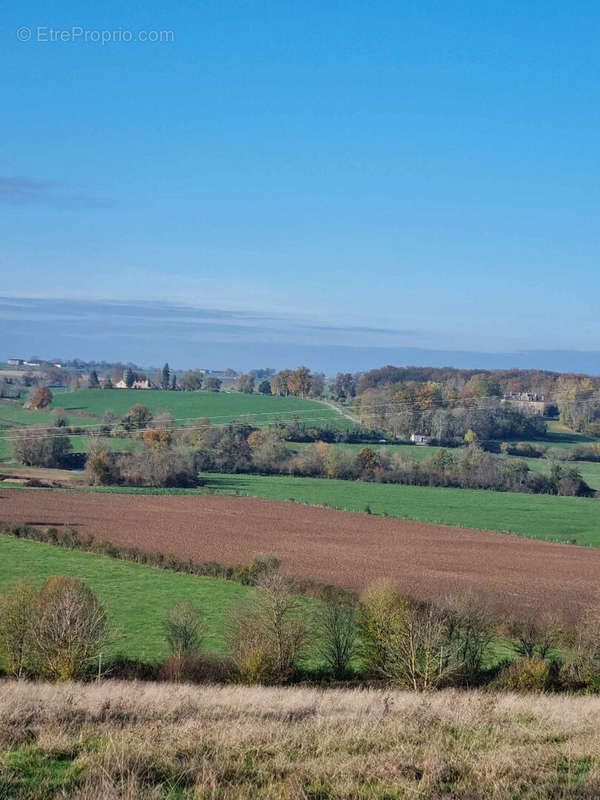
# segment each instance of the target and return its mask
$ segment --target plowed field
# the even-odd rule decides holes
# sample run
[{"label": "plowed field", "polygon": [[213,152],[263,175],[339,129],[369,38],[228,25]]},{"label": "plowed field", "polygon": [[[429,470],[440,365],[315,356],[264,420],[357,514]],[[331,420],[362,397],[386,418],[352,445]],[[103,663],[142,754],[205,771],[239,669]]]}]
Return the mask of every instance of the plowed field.
[{"label": "plowed field", "polygon": [[452,592],[472,589],[497,610],[522,614],[552,611],[574,614],[597,598],[600,575],[600,550],[530,540],[502,534],[351,513],[296,504],[222,496],[151,496],[11,489],[0,491],[0,520],[35,525],[74,525],[82,534],[91,533],[101,539],[200,561],[213,560],[228,564],[247,563],[260,554],[280,557],[283,570],[293,575],[361,590],[374,581],[389,579],[407,593],[433,600]]}]

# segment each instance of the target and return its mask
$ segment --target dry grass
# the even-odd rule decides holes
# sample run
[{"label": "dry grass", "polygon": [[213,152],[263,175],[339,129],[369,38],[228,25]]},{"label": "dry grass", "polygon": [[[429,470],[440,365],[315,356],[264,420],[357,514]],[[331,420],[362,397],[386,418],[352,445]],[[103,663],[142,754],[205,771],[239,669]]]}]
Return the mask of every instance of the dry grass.
[{"label": "dry grass", "polygon": [[5,682],[0,685],[0,746],[3,752],[0,776],[0,797],[23,798],[224,798],[311,800],[382,798],[590,798],[600,797],[600,697],[532,696],[450,691],[429,695],[369,690],[324,690],[297,688],[195,687],[178,685],[110,682],[94,685],[52,685]]}]

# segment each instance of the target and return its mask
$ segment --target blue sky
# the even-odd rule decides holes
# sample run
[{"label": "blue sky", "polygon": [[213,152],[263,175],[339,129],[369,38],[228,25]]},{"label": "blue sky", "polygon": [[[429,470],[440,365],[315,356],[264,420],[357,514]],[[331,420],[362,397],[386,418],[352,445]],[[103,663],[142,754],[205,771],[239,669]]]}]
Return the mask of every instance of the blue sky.
[{"label": "blue sky", "polygon": [[[182,304],[201,310],[188,320],[189,360],[205,363],[203,348],[247,344],[247,330],[223,330],[228,314],[284,317],[269,334],[253,333],[256,358],[269,353],[259,345],[389,348],[391,359],[404,348],[490,352],[600,350],[600,224],[600,6],[596,3],[284,2],[211,2],[121,4],[29,3],[4,9],[0,58],[3,78],[2,147],[0,154],[0,296],[161,303],[167,329],[179,326],[173,307]],[[87,31],[171,30],[171,42],[46,42],[51,28],[69,33],[75,25]],[[40,349],[75,356],[78,341],[55,319]],[[4,348],[22,344],[4,316]],[[80,344],[102,358],[102,338]],[[31,41],[18,42],[16,30],[29,28]],[[166,328],[156,329],[157,351]]]}]

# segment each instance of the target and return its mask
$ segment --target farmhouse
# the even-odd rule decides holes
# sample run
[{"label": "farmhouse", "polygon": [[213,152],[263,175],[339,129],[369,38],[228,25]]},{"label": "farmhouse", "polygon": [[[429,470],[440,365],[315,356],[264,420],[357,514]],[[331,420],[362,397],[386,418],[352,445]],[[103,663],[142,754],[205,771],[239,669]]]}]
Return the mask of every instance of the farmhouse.
[{"label": "farmhouse", "polygon": [[422,434],[413,433],[410,438],[411,442],[412,442],[416,445],[425,446],[423,445],[428,445],[430,441],[430,437]]},{"label": "farmhouse", "polygon": [[[153,388],[152,384],[150,380],[146,378],[147,379],[135,379],[131,387],[130,388],[135,389],[151,389]],[[126,383],[124,379],[122,379],[115,384],[115,388],[120,389],[124,389],[128,388]]]},{"label": "farmhouse", "polygon": [[514,408],[526,413],[538,416],[545,416],[549,404],[545,400],[544,396],[531,392],[511,392],[503,396],[502,402]]}]

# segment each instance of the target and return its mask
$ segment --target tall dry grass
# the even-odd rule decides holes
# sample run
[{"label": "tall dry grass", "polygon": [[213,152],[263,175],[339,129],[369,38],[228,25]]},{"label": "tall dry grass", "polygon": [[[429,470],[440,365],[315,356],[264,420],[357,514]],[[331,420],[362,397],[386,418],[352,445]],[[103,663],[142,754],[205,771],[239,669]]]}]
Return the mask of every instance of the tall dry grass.
[{"label": "tall dry grass", "polygon": [[[98,684],[52,685],[0,682],[0,745],[4,764],[0,769],[0,796],[13,798],[148,798],[171,797],[281,800],[362,800],[366,798],[537,798],[600,798],[600,697],[526,696],[450,690],[432,694],[371,690],[331,690],[107,682]],[[23,790],[26,767],[15,767],[15,754],[33,754],[50,764],[67,764],[60,793],[44,794],[44,779]]]}]

